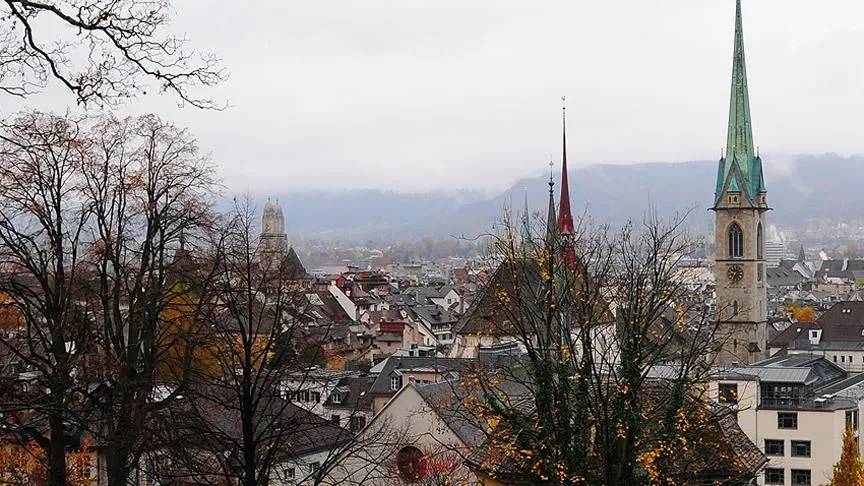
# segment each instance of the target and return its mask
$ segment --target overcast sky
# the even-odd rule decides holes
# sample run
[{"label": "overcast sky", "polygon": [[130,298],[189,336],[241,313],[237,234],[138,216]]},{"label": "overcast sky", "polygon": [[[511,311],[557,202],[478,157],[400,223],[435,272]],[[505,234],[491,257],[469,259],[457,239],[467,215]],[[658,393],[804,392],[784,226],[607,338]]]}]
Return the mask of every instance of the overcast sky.
[{"label": "overcast sky", "polygon": [[[175,32],[186,33],[195,46],[221,55],[232,77],[212,93],[233,105],[223,112],[176,109],[174,98],[147,97],[125,105],[124,112],[155,112],[191,129],[217,163],[230,190],[265,194],[300,189],[376,188],[409,191],[445,189],[501,190],[518,178],[543,173],[550,157],[560,159],[560,96],[568,97],[569,160],[573,165],[717,159],[725,142],[734,24],[734,0],[630,0],[533,2],[504,0],[343,0],[226,2],[221,0],[176,0]],[[864,26],[864,3],[859,0],[744,0],[743,12],[755,140],[765,156],[804,152],[864,153]],[[27,105],[62,110],[73,98],[49,92]],[[0,106],[5,112],[14,107],[7,97]]]}]

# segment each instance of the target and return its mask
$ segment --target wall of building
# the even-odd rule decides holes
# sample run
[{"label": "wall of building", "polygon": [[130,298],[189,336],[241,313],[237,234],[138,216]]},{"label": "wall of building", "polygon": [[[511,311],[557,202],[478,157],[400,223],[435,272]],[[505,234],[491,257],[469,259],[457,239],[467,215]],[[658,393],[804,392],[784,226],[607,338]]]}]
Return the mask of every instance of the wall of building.
[{"label": "wall of building", "polygon": [[[755,380],[720,380],[709,384],[709,396],[716,400],[720,397],[718,392],[720,383],[736,384],[738,388],[738,408],[737,417],[739,425],[752,442],[765,452],[765,439],[784,440],[784,456],[768,456],[769,462],[766,467],[784,469],[785,486],[791,485],[791,469],[806,469],[811,471],[812,485],[828,484],[834,465],[839,458],[842,448],[842,439],[846,424],[846,410],[772,410],[758,409],[759,397],[759,382]],[[811,457],[791,457],[791,440],[805,440],[811,442]],[[778,412],[797,412],[798,424],[797,429],[788,429],[778,428]],[[764,474],[759,477],[758,484],[764,485]]]},{"label": "wall of building", "polygon": [[409,385],[405,387],[388,403],[359,436],[358,442],[365,445],[358,455],[347,460],[343,467],[333,473],[333,479],[344,484],[392,484],[396,453],[404,446],[413,446],[428,454],[447,451],[458,451],[463,454],[467,454],[466,446],[459,438],[426,403],[414,387]]}]

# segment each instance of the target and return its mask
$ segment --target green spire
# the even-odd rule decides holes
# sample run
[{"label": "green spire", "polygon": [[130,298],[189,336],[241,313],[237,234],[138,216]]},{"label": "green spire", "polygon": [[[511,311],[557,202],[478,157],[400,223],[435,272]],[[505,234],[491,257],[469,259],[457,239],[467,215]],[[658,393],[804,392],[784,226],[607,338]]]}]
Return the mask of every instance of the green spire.
[{"label": "green spire", "polygon": [[761,160],[754,149],[746,67],[741,8],[741,0],[736,0],[736,20],[734,44],[732,77],[726,153],[719,166],[715,196],[718,202],[724,191],[743,192],[749,201],[755,205],[757,195],[765,190],[762,174]]},{"label": "green spire", "polygon": [[[741,1],[737,0],[736,7],[736,22],[734,48],[733,65],[727,145],[727,158],[733,155],[736,160],[750,159],[754,156],[754,152],[748,90],[741,10]],[[742,167],[742,171],[746,178],[749,167]]]}]

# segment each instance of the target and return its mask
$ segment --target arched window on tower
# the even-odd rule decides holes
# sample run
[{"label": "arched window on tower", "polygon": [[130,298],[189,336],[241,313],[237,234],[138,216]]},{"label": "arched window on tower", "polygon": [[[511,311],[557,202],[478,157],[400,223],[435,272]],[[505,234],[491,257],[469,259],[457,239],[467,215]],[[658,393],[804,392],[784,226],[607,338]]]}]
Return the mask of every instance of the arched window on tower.
[{"label": "arched window on tower", "polygon": [[744,251],[743,253],[744,243],[743,232],[737,223],[732,223],[728,231],[728,252],[730,258],[739,258],[743,257]]},{"label": "arched window on tower", "polygon": [[763,227],[761,221],[757,228],[757,260],[764,260],[764,242]]}]

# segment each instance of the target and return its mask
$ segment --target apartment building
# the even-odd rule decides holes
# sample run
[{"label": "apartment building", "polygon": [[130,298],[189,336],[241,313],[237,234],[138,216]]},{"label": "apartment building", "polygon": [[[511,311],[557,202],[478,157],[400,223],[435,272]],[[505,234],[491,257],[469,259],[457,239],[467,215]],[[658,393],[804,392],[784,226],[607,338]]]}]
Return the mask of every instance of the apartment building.
[{"label": "apartment building", "polygon": [[734,366],[718,371],[712,378],[709,391],[716,400],[733,408],[736,412],[739,426],[770,460],[758,481],[760,485],[777,486],[804,486],[826,484],[830,481],[833,467],[841,455],[843,431],[850,425],[857,434],[864,390],[864,374],[852,374],[832,361],[817,355],[796,354],[780,356],[746,366]]}]

